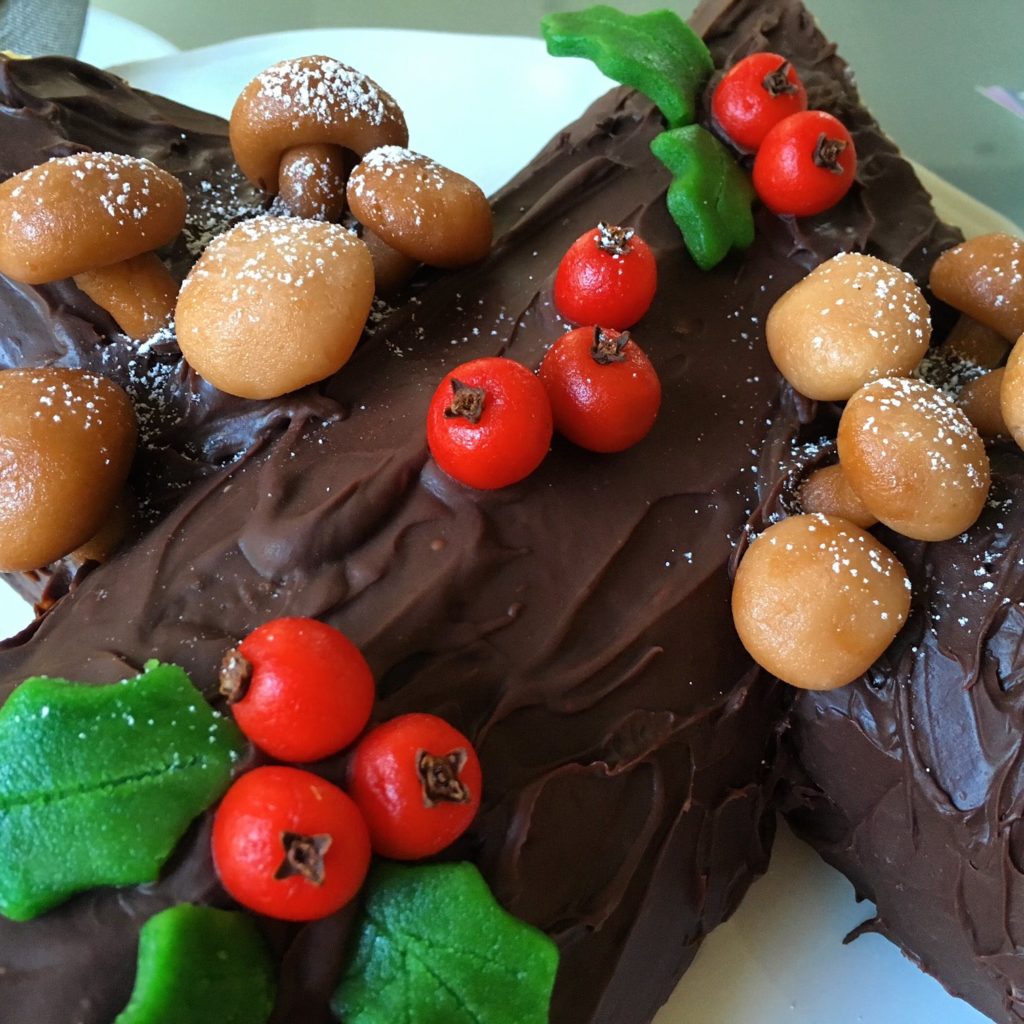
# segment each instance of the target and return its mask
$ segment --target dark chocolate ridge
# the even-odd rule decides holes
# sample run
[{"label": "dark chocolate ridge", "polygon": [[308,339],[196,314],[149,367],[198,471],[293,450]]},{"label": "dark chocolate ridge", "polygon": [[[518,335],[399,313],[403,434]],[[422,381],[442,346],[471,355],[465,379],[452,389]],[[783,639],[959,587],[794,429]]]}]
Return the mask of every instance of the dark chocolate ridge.
[{"label": "dark chocolate ridge", "polygon": [[[450,855],[475,859],[508,909],[552,933],[564,951],[552,1020],[626,1023],[650,1019],[696,951],[700,938],[731,911],[768,856],[779,695],[750,665],[730,628],[727,566],[732,544],[800,422],[765,353],[759,329],[774,299],[812,264],[851,244],[920,266],[953,236],[931,220],[878,227],[887,193],[891,208],[924,210],[928,201],[847,91],[839,90],[859,142],[877,170],[832,219],[787,224],[761,213],[756,244],[707,275],[695,271],[663,206],[667,177],[646,148],[661,124],[646,102],[618,89],[565,131],[495,200],[498,245],[482,266],[437,280],[368,342],[326,391],[345,416],[325,426],[295,416],[282,437],[263,439],[222,473],[202,481],[134,548],[92,574],[26,638],[0,655],[4,691],[36,671],[101,681],[118,678],[155,654],[184,664],[212,697],[218,658],[242,633],[272,614],[315,614],[341,626],[363,647],[381,682],[377,719],[410,709],[440,712],[477,741],[485,771],[485,807],[472,832]],[[637,332],[666,385],[662,415],[644,445],[608,460],[559,442],[536,475],[506,492],[475,494],[444,478],[428,460],[422,437],[422,411],[444,368],[473,355],[506,352],[532,366],[561,328],[545,300],[555,264],[571,240],[602,218],[636,225],[657,254],[663,288]],[[109,1021],[124,1004],[131,984],[137,929],[149,914],[182,899],[224,903],[208,860],[208,815],[194,827],[156,886],[87,893],[31,923],[0,922],[0,1005],[9,1024]],[[286,970],[275,1021],[320,1024],[347,932],[345,917],[302,928],[267,926]],[[791,0],[767,6],[749,2],[710,38],[718,59],[768,43],[787,52],[819,91],[840,65]],[[317,767],[338,779],[344,764],[337,757]]]}]

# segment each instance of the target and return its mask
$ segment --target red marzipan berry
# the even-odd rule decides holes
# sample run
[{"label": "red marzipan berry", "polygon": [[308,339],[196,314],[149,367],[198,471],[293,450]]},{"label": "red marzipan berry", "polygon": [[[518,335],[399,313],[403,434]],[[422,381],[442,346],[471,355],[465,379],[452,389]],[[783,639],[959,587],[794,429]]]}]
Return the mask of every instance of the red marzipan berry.
[{"label": "red marzipan berry", "polygon": [[339,631],[322,622],[308,618],[290,617],[273,620],[258,627],[223,658],[220,674],[220,690],[229,699],[237,724],[252,742],[278,760],[304,762],[317,760],[343,749],[361,733],[369,719],[375,695],[374,676],[358,648]]},{"label": "red marzipan berry", "polygon": [[404,861],[431,856],[451,844],[467,829],[476,814],[481,799],[482,773],[477,754],[465,736],[446,722],[434,715],[413,713],[400,716],[373,729],[358,743],[349,766],[348,789],[367,822],[374,851],[384,856]]},{"label": "red marzipan berry", "polygon": [[711,106],[713,118],[723,133],[739,147],[751,151],[758,149],[769,130],[786,117],[807,109],[807,93],[795,69],[783,56],[769,52],[759,52],[742,59],[726,72],[713,93]]},{"label": "red marzipan berry", "polygon": [[537,468],[549,450],[553,429],[550,405],[544,388],[534,374],[511,359],[493,357],[478,359],[461,365],[446,375],[431,400],[427,418],[427,440],[432,455],[440,468],[456,480],[478,489],[493,489],[508,486],[526,477]]},{"label": "red marzipan berry", "polygon": [[856,155],[852,137],[843,124],[830,114],[815,110],[795,114],[780,122],[768,133],[756,155],[753,170],[753,183],[758,195],[768,208],[777,214],[809,216],[822,212],[838,203],[852,185],[856,169]]},{"label": "red marzipan berry", "polygon": [[367,828],[359,809],[343,790],[307,771],[283,766],[267,766],[245,773],[231,786],[215,814],[212,836],[212,850],[215,867],[225,889],[237,902],[258,913],[285,920],[302,921],[326,917],[347,904],[360,890],[370,864],[371,850]]},{"label": "red marzipan berry", "polygon": [[594,452],[618,452],[630,447],[647,435],[655,420],[660,406],[661,390],[659,377],[646,355],[630,338],[628,333],[592,327],[582,327],[570,332],[555,342],[544,357],[538,374],[550,397],[556,430],[575,443]]},{"label": "red marzipan berry", "polygon": [[630,327],[643,317],[652,303],[657,286],[657,265],[649,245],[631,229],[602,223],[598,227],[585,233],[574,242],[560,262],[554,282],[554,297],[556,308],[565,319],[578,324],[596,324],[620,330]]}]

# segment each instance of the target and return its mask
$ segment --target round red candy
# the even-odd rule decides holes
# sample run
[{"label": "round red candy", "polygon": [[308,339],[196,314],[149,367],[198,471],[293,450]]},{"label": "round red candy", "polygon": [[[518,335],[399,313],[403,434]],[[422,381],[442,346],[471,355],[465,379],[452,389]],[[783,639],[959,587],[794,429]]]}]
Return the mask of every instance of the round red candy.
[{"label": "round red candy", "polygon": [[826,112],[814,110],[795,114],[778,123],[766,136],[755,158],[753,176],[754,189],[766,206],[776,214],[811,216],[822,212],[837,204],[852,186],[856,170],[856,155],[852,136],[840,121]]},{"label": "round red candy", "polygon": [[782,56],[769,52],[759,52],[742,59],[726,72],[712,95],[712,114],[719,127],[738,147],[752,151],[757,150],[770,130],[784,118],[807,109],[808,102],[806,90],[794,67]]},{"label": "round red candy", "polygon": [[661,388],[659,377],[646,355],[627,333],[586,326],[569,332],[552,345],[541,364],[539,375],[550,397],[556,429],[571,441],[591,451],[608,453],[621,451],[635,444],[648,434],[660,408]]},{"label": "round red candy", "polygon": [[371,850],[366,824],[354,802],[338,787],[307,771],[283,766],[260,767],[240,777],[228,791],[215,814],[212,836],[212,850],[215,867],[225,889],[237,902],[258,913],[292,922],[324,918],[346,905],[361,888],[370,864]]},{"label": "round red candy", "polygon": [[549,450],[553,429],[550,404],[544,387],[532,372],[509,358],[487,357],[463,364],[444,376],[431,401],[427,417],[427,439],[431,454],[441,469],[456,480],[478,489],[494,489],[508,486],[525,478],[537,468]]},{"label": "round red candy", "polygon": [[657,265],[649,245],[631,229],[602,223],[578,238],[569,249],[559,264],[554,283],[554,300],[559,313],[573,324],[595,324],[619,330],[629,328],[643,317],[652,303],[657,287]]},{"label": "round red candy", "polygon": [[479,808],[483,776],[477,754],[466,737],[445,721],[433,715],[416,713],[400,716],[373,729],[360,741],[350,761],[348,789],[366,819],[374,851],[389,858],[411,860],[430,856],[446,848],[468,828]]},{"label": "round red candy", "polygon": [[334,754],[355,740],[365,727],[372,709],[375,693],[373,674],[358,648],[337,629],[311,618],[287,617],[270,621],[253,630],[224,660],[221,669],[221,690],[229,699],[237,724],[253,743],[279,760],[303,762],[312,761]]}]

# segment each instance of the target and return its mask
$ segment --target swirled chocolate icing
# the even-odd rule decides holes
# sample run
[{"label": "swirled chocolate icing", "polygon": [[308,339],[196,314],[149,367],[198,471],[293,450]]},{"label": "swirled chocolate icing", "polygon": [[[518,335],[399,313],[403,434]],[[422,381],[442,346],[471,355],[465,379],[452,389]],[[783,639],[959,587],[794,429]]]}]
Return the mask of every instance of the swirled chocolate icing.
[{"label": "swirled chocolate icing", "polygon": [[[768,856],[781,694],[750,665],[731,628],[727,563],[743,524],[799,425],[798,409],[779,385],[759,329],[776,297],[816,263],[843,248],[866,248],[921,273],[951,234],[937,224],[926,195],[859,103],[844,66],[795,0],[703,6],[696,16],[719,63],[765,45],[789,55],[807,82],[813,104],[834,110],[852,128],[865,173],[847,200],[828,215],[798,223],[760,213],[755,245],[706,274],[696,270],[663,206],[668,176],[647,149],[662,122],[649,103],[627,90],[614,90],[559,136],[495,198],[496,242],[491,256],[475,268],[430,278],[367,340],[340,375],[308,395],[231,414],[169,354],[187,413],[169,419],[169,457],[149,462],[155,482],[196,451],[238,458],[199,479],[139,542],[85,578],[32,630],[0,653],[0,693],[38,672],[102,683],[132,673],[153,656],[183,664],[212,699],[219,656],[246,631],[274,615],[314,615],[339,626],[363,648],[379,680],[378,720],[411,710],[438,712],[472,737],[484,762],[485,792],[481,815],[450,856],[475,860],[507,909],[551,934],[563,950],[552,1020],[625,1024],[649,1020],[691,960],[702,937],[731,911]],[[653,307],[634,332],[660,372],[665,396],[657,424],[642,445],[612,458],[587,453],[559,440],[534,476],[502,492],[474,492],[443,476],[428,457],[423,434],[425,406],[444,371],[467,358],[500,353],[534,367],[562,326],[549,301],[553,270],[570,242],[601,219],[636,226],[657,255],[661,285]],[[0,922],[0,1015],[6,1024],[107,1024],[125,1003],[132,984],[138,928],[153,912],[181,900],[226,904],[209,861],[209,815],[196,822],[156,885],[85,893],[31,923]],[[66,61],[4,66],[8,87],[31,92],[21,130],[45,140],[20,149],[24,165],[51,154],[74,122],[76,143],[169,157],[167,122],[186,126],[178,157],[226,161],[221,127]],[[345,914],[305,927],[264,924],[282,965],[276,1024],[321,1024],[341,964],[351,917]],[[8,288],[24,351],[74,362],[119,341],[63,284],[61,290]],[[345,768],[340,756],[316,767],[338,781]],[[80,324],[66,327],[60,294]]]}]

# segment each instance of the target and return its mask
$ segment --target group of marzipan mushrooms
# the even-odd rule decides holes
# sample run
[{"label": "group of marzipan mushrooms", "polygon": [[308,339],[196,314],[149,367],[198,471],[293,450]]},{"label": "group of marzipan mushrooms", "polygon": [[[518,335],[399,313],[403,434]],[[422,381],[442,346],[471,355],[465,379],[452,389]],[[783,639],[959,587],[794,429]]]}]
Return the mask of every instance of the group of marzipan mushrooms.
[{"label": "group of marzipan mushrooms", "polygon": [[826,690],[847,684],[869,670],[906,622],[911,608],[910,576],[891,550],[867,530],[877,524],[917,541],[949,542],[974,526],[988,502],[992,475],[985,439],[1011,438],[1024,449],[1024,240],[997,233],[974,238],[944,252],[933,265],[929,283],[934,294],[963,315],[943,344],[932,347],[928,301],[910,276],[870,255],[843,253],[816,268],[778,300],[766,320],[766,341],[777,367],[798,392],[815,401],[845,403],[838,424],[835,449],[839,461],[812,471],[797,492],[801,511],[771,523],[751,544],[738,568],[733,594],[734,623],[747,650],[770,673],[797,687]]},{"label": "group of marzipan mushrooms", "polygon": [[[270,215],[244,221],[212,241],[180,286],[157,254],[183,230],[188,204],[179,180],[147,160],[119,154],[84,152],[51,160],[0,183],[0,273],[22,284],[40,285],[70,277],[133,341],[151,338],[174,320],[178,343],[190,367],[227,394],[254,399],[275,397],[331,376],[347,362],[364,328],[375,294],[398,288],[420,263],[452,268],[481,260],[491,248],[491,209],[482,191],[465,177],[405,148],[409,136],[402,109],[372,79],[329,57],[311,56],[277,63],[251,81],[234,105],[229,137],[240,170],[271,197]],[[131,402],[115,383],[79,370],[49,367],[0,371],[0,475],[0,571],[29,571],[81,550],[96,558],[111,548],[91,541],[104,532],[130,472],[138,430]]]}]

